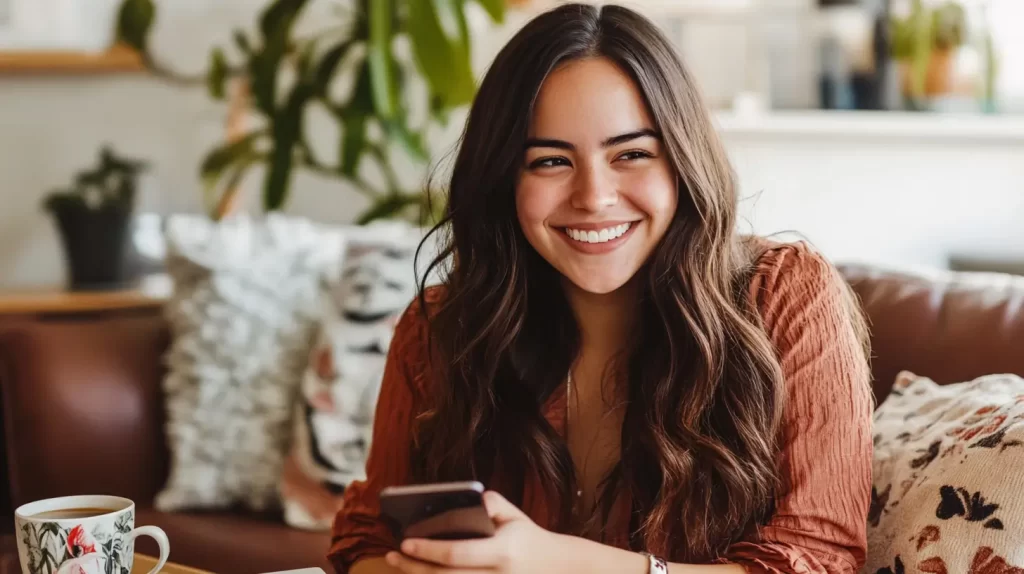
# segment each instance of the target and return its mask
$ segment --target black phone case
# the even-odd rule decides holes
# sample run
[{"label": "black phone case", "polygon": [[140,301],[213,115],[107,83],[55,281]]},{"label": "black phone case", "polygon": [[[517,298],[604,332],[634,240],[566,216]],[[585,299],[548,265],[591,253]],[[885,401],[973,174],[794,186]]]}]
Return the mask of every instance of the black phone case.
[{"label": "black phone case", "polygon": [[382,513],[397,540],[406,538],[426,538],[442,540],[456,540],[488,537],[494,534],[494,524],[485,509],[480,492],[472,490],[463,491],[407,494],[396,496],[382,496],[380,500]]}]

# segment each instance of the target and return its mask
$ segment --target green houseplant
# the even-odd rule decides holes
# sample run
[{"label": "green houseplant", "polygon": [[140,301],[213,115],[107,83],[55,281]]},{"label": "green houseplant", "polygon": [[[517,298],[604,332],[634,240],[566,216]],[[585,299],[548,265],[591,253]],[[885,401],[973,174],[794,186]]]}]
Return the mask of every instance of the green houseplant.
[{"label": "green houseplant", "polygon": [[[301,168],[344,180],[370,200],[370,207],[356,218],[359,223],[394,217],[422,218],[429,203],[421,189],[403,189],[396,174],[394,150],[402,147],[408,156],[423,164],[431,158],[425,135],[431,124],[445,123],[450,112],[470,102],[477,87],[471,67],[471,43],[466,17],[467,5],[474,2],[482,6],[495,23],[504,18],[504,0],[351,0],[338,7],[338,25],[308,37],[295,34],[296,23],[309,4],[308,0],[272,0],[261,13],[256,30],[234,30],[234,48],[217,47],[211,51],[208,70],[201,77],[185,78],[167,69],[148,49],[148,36],[157,15],[154,0],[123,0],[118,17],[117,37],[140,52],[149,69],[161,77],[180,82],[205,84],[212,98],[225,100],[228,80],[240,77],[250,88],[249,112],[258,118],[257,128],[210,151],[200,168],[208,206],[224,204],[224,193],[232,193],[251,166],[263,164],[266,168],[262,188],[262,207],[268,211],[281,209],[287,202],[294,173]],[[315,106],[324,109],[338,126],[340,137],[338,157],[320,157],[310,143],[303,118]],[[430,111],[425,121],[413,123],[410,83],[413,74],[420,74],[426,85],[424,107]],[[400,58],[394,46],[400,37],[408,41],[412,58]],[[374,163],[383,182],[372,183],[364,174],[366,163]],[[335,95],[332,86],[347,76],[351,87],[343,96]]]},{"label": "green houseplant", "polygon": [[104,146],[100,151],[98,164],[77,174],[69,187],[52,191],[44,199],[44,209],[53,216],[59,230],[68,268],[70,287],[75,290],[101,289],[121,286],[129,279],[127,265],[129,253],[128,235],[134,210],[139,174],[147,168],[143,161],[118,156],[110,146]]},{"label": "green houseplant", "polygon": [[916,108],[923,107],[925,98],[950,90],[952,58],[953,51],[965,42],[967,24],[965,9],[957,1],[948,1],[933,7],[926,6],[922,0],[913,0],[910,12],[904,17],[894,17],[891,22],[892,52],[895,59],[904,63],[904,92],[912,106]]}]

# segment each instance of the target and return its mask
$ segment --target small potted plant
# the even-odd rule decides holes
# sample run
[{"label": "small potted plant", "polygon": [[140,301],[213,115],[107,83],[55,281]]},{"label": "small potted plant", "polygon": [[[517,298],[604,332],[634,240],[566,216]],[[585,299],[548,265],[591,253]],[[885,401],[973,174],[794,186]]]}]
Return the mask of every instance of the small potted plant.
[{"label": "small potted plant", "polygon": [[62,241],[69,274],[69,287],[74,290],[94,290],[123,287],[128,280],[129,232],[135,203],[138,175],[148,167],[144,162],[117,156],[110,146],[104,146],[100,152],[98,165],[77,174],[69,188],[56,190],[47,195],[43,206],[55,219]]},{"label": "small potted plant", "polygon": [[903,64],[903,91],[913,108],[922,108],[926,98],[951,92],[953,88],[953,52],[964,43],[967,31],[967,20],[965,10],[960,3],[952,0],[935,5],[918,0],[913,0],[908,13],[901,17],[894,17],[892,21],[893,57]]}]

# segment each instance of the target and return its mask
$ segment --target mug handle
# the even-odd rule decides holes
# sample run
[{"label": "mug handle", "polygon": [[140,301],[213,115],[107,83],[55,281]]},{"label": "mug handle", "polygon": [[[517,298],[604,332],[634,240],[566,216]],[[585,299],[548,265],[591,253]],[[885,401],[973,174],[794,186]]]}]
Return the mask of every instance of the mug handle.
[{"label": "mug handle", "polygon": [[147,574],[157,574],[165,565],[169,556],[169,543],[167,535],[161,528],[154,526],[141,526],[130,531],[126,536],[125,543],[132,541],[139,536],[151,536],[158,544],[160,553],[157,565]]}]

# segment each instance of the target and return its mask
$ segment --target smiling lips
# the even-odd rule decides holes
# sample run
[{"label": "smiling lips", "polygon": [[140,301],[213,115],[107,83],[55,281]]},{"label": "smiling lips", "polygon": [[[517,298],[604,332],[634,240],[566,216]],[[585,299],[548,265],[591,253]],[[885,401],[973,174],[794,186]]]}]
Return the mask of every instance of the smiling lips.
[{"label": "smiling lips", "polygon": [[625,242],[635,227],[635,222],[602,224],[597,226],[590,225],[574,227],[562,227],[562,234],[569,245],[578,251],[589,254],[598,254],[610,252]]}]

